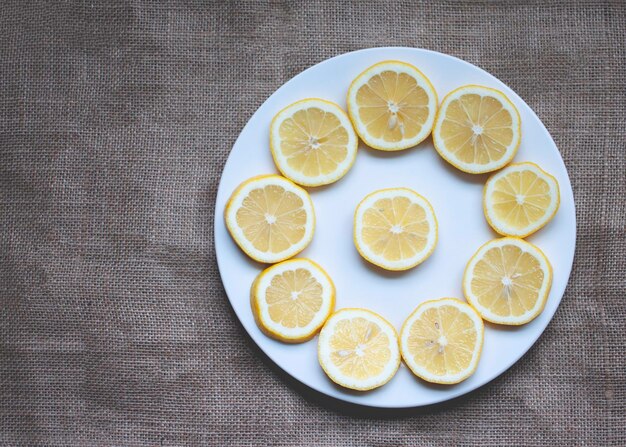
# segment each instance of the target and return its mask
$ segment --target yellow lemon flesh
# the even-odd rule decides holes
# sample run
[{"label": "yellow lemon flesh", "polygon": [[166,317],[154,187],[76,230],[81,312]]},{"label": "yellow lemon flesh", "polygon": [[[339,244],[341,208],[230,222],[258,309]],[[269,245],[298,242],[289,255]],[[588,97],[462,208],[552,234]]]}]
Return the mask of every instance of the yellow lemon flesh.
[{"label": "yellow lemon flesh", "polygon": [[424,380],[435,383],[451,384],[463,381],[475,371],[481,354],[484,335],[484,326],[481,318],[469,305],[456,299],[443,298],[436,300],[428,301],[418,306],[405,322],[401,330],[400,341],[402,357],[413,373]]},{"label": "yellow lemon flesh", "polygon": [[276,175],[265,175],[252,178],[242,183],[233,193],[226,206],[225,213],[226,225],[231,235],[240,248],[254,260],[266,263],[275,263],[289,258],[300,252],[310,243],[314,231],[315,219],[312,201],[306,191],[283,177]]},{"label": "yellow lemon flesh", "polygon": [[308,340],[316,334],[333,310],[335,301],[335,288],[333,282],[327,274],[319,265],[308,259],[302,259],[288,260],[272,266],[261,272],[253,284],[251,290],[251,303],[255,319],[261,330],[269,336],[285,342],[296,343]]},{"label": "yellow lemon flesh", "polygon": [[358,134],[367,145],[373,148],[386,151],[395,151],[415,146],[426,138],[432,130],[438,102],[436,91],[427,77],[415,67],[407,63],[396,61],[384,61],[370,67],[360,74],[350,85],[347,98],[348,112]]},{"label": "yellow lemon flesh", "polygon": [[487,221],[494,230],[502,235],[509,236],[525,237],[535,232],[547,224],[555,215],[559,207],[560,197],[558,183],[555,178],[533,163],[526,162],[512,164],[491,176],[485,185],[483,197],[483,208]]},{"label": "yellow lemon flesh", "polygon": [[483,173],[500,169],[511,161],[517,152],[521,139],[521,122],[519,113],[511,101],[501,92],[491,88],[475,85],[467,85],[452,91],[442,101],[433,130],[433,141],[436,149],[443,158],[462,171],[470,173]]},{"label": "yellow lemon flesh", "polygon": [[400,357],[397,334],[393,326],[377,314],[365,309],[342,309],[332,315],[327,321],[320,333],[318,345],[318,358],[321,366],[330,379],[336,383],[347,388],[358,390],[369,390],[384,385],[395,375],[400,363]]},{"label": "yellow lemon flesh", "polygon": [[552,284],[552,270],[547,258],[535,245],[518,238],[506,237],[490,241],[483,245],[470,260],[464,272],[463,286],[466,299],[479,313],[485,320],[495,323],[507,325],[519,325],[529,322],[540,314],[545,305]]},{"label": "yellow lemon flesh", "polygon": [[345,175],[353,164],[357,153],[358,140],[348,116],[337,104],[320,99],[312,98],[299,101],[288,106],[279,112],[272,121],[270,132],[270,145],[273,158],[280,171],[291,180],[305,186],[319,186],[335,182]]}]

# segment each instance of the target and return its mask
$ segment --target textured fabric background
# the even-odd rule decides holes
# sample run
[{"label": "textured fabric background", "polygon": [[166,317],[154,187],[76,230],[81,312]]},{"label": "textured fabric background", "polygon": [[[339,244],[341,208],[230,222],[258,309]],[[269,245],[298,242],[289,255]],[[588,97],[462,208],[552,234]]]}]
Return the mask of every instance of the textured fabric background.
[{"label": "textured fabric background", "polygon": [[[143,445],[394,446],[511,445],[626,446],[626,303],[626,2],[533,2],[257,2],[2,2],[0,13],[0,439],[1,445]],[[214,201],[222,167],[241,128],[269,94],[298,72],[329,57],[355,49],[388,45],[422,47],[455,55],[488,70],[518,92],[538,114],[554,137],[569,170],[577,203],[578,235],[576,259],[567,292],[552,323],[534,348],[508,372],[484,388],[448,404],[415,411],[374,411],[339,403],[305,389],[285,376],[260,353],[238,323],[223,291],[216,266],[212,233]]]}]

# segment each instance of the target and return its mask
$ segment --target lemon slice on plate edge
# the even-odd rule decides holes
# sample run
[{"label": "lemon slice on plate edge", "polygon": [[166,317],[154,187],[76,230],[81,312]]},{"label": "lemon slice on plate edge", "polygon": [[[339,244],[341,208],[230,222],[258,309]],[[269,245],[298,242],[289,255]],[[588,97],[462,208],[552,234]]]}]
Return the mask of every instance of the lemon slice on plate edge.
[{"label": "lemon slice on plate edge", "polygon": [[358,145],[358,139],[347,114],[335,103],[317,98],[308,98],[293,103],[284,108],[275,115],[270,126],[270,150],[276,165],[283,175],[295,182],[304,186],[319,186],[332,183],[343,177],[354,164]]},{"label": "lemon slice on plate edge", "polygon": [[319,334],[318,343],[318,360],[326,375],[334,382],[344,387],[361,391],[369,390],[380,387],[392,379],[399,367],[401,359],[397,333],[395,329],[389,322],[379,315],[367,309],[345,308],[339,310],[329,317]]},{"label": "lemon slice on plate edge", "polygon": [[364,142],[372,148],[385,151],[394,151],[406,149],[415,146],[428,137],[432,129],[438,105],[437,93],[429,79],[416,67],[405,62],[389,60],[372,65],[357,76],[348,88],[347,101],[349,115],[356,131]]},{"label": "lemon slice on plate edge", "polygon": [[539,248],[523,239],[512,237],[504,237],[489,241],[481,246],[468,262],[463,277],[463,291],[467,300],[485,320],[498,324],[509,325],[521,325],[533,320],[541,313],[548,299],[552,281],[552,268],[547,258]]},{"label": "lemon slice on plate edge", "polygon": [[490,177],[485,184],[483,192],[483,208],[485,216],[490,226],[497,232],[504,236],[526,237],[544,227],[555,216],[560,204],[560,195],[558,183],[554,177],[532,162],[512,163]]},{"label": "lemon slice on plate edge", "polygon": [[335,287],[330,277],[319,265],[310,259],[300,258],[285,261],[271,266],[261,272],[254,281],[251,287],[251,304],[254,317],[259,327],[266,335],[281,341],[291,343],[300,343],[311,339],[323,325],[334,308],[335,302]]},{"label": "lemon slice on plate edge", "polygon": [[289,180],[277,174],[255,176],[240,184],[232,194],[225,207],[224,215],[227,229],[238,246],[251,258],[261,263],[273,263],[282,261],[295,255],[304,249],[310,242],[313,236],[315,225],[315,217],[313,204],[309,195],[306,191]]},{"label": "lemon slice on plate edge", "polygon": [[409,369],[417,376],[429,382],[443,384],[453,384],[461,382],[473,374],[477,367],[481,355],[484,336],[484,325],[481,317],[471,306],[457,299],[451,298],[443,298],[422,302],[405,320],[400,333],[400,342],[402,357]]},{"label": "lemon slice on plate edge", "polygon": [[460,170],[474,174],[490,172],[502,168],[512,160],[518,151],[521,140],[521,120],[519,112],[511,100],[502,92],[493,88],[477,85],[465,85],[450,92],[445,96],[439,108],[432,132],[434,147],[441,157]]}]

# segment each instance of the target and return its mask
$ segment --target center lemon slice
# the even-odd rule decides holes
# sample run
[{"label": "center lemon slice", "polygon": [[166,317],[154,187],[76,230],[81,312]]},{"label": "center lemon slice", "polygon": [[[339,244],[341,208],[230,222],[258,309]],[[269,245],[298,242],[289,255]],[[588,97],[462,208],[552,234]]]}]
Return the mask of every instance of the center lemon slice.
[{"label": "center lemon slice", "polygon": [[366,259],[372,263],[388,270],[405,270],[414,267],[425,260],[433,251],[437,241],[438,234],[437,222],[433,208],[427,200],[416,192],[406,188],[391,188],[374,192],[365,197],[357,207],[354,220],[354,239],[357,250]]}]

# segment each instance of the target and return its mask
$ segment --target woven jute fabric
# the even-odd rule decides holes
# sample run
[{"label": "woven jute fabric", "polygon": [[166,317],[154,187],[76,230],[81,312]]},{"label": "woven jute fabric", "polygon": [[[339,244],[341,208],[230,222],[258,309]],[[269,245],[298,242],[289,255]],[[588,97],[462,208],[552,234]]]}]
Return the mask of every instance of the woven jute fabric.
[{"label": "woven jute fabric", "polygon": [[[0,444],[10,446],[137,445],[296,446],[503,446],[507,445],[626,446],[626,84],[626,2],[610,2],[392,2],[202,2],[99,1],[69,2],[4,1],[0,7]],[[230,307],[218,275],[213,240],[214,203],[220,174],[237,135],[257,107],[279,86],[307,67],[341,53],[374,46],[404,46],[426,48],[454,55],[484,68],[513,88],[537,113],[555,139],[569,172],[576,200],[578,229],[576,257],[569,285],[557,314],[533,349],[501,377],[473,393],[443,405],[408,411],[382,411],[344,404],[306,389],[269,362],[246,334]]]}]

